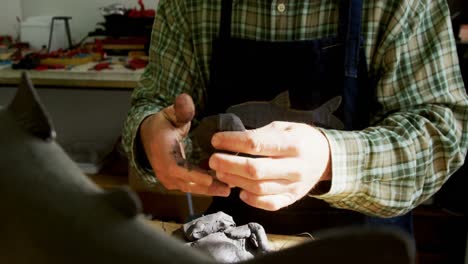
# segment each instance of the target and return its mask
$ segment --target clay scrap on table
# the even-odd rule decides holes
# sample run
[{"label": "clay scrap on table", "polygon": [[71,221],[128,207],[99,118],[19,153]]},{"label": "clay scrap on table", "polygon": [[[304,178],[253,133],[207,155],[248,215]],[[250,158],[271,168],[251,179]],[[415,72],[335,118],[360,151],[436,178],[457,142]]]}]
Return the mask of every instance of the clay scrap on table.
[{"label": "clay scrap on table", "polygon": [[259,223],[251,223],[237,227],[232,217],[222,212],[218,212],[195,219],[183,225],[184,234],[189,246],[203,251],[211,256],[217,261],[224,263],[235,263],[251,259],[257,256],[265,254],[271,251],[269,246],[268,241],[264,228]]}]

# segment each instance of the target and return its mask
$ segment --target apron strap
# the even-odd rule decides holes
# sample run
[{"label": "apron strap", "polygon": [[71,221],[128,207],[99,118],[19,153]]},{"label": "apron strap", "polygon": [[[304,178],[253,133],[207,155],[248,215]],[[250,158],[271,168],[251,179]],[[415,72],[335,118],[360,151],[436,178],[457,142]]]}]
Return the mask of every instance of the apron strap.
[{"label": "apron strap", "polygon": [[233,0],[222,0],[221,19],[220,32],[220,34],[219,38],[225,40],[230,39],[231,37],[231,30],[232,12]]},{"label": "apron strap", "polygon": [[359,59],[359,53],[361,41],[361,31],[362,9],[363,4],[362,0],[341,0],[340,5],[340,14],[339,33],[339,37],[343,42],[345,46],[345,71],[344,73],[346,77],[357,78],[358,73]]}]

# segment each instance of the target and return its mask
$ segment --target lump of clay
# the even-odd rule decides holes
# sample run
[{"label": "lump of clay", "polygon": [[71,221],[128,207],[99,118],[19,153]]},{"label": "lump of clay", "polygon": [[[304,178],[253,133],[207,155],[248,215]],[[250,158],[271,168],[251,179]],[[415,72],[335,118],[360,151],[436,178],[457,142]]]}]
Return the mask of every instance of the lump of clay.
[{"label": "lump of clay", "polygon": [[224,263],[235,263],[251,259],[258,255],[262,255],[271,251],[268,244],[268,240],[265,231],[261,225],[257,223],[251,223],[241,226],[236,226],[231,216],[219,211],[218,213],[208,215],[198,218],[187,223],[182,227],[185,237],[188,242],[187,245],[207,253],[217,261]]}]

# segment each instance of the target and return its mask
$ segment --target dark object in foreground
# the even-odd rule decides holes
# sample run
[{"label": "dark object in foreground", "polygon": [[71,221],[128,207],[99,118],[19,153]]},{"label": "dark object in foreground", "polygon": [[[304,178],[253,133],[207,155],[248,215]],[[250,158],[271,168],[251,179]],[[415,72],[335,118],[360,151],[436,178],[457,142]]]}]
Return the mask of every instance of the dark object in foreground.
[{"label": "dark object in foreground", "polygon": [[80,169],[54,140],[55,134],[53,127],[36,94],[28,77],[23,74],[18,92],[9,107],[0,109],[0,145],[2,149],[0,153],[0,230],[0,263],[142,263],[211,263],[212,259],[197,252],[168,237],[165,233],[149,226],[141,213],[140,201],[134,192],[124,188],[105,192],[85,176]]},{"label": "dark object in foreground", "polygon": [[[0,153],[0,210],[2,214],[0,221],[0,263],[45,263],[49,264],[78,263],[217,263],[211,257],[187,246],[182,242],[146,224],[144,219],[140,213],[141,207],[138,197],[130,190],[122,189],[111,191],[104,191],[88,179],[54,140],[55,134],[52,125],[37,96],[27,75],[23,74],[18,92],[10,105],[6,108],[0,108],[0,145],[2,149]],[[259,256],[244,263],[283,263],[287,262],[348,263],[414,263],[415,251],[407,236],[396,231],[384,229],[369,229],[357,228],[332,230],[325,233],[317,240],[292,248]]]}]

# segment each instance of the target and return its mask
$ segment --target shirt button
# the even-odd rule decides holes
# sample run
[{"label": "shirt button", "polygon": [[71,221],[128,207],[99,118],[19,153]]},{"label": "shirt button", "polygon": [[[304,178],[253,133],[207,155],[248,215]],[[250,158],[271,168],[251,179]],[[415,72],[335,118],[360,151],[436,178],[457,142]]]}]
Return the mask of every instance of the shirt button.
[{"label": "shirt button", "polygon": [[277,7],[277,10],[281,13],[283,13],[286,9],[286,7],[284,3],[280,3]]}]

